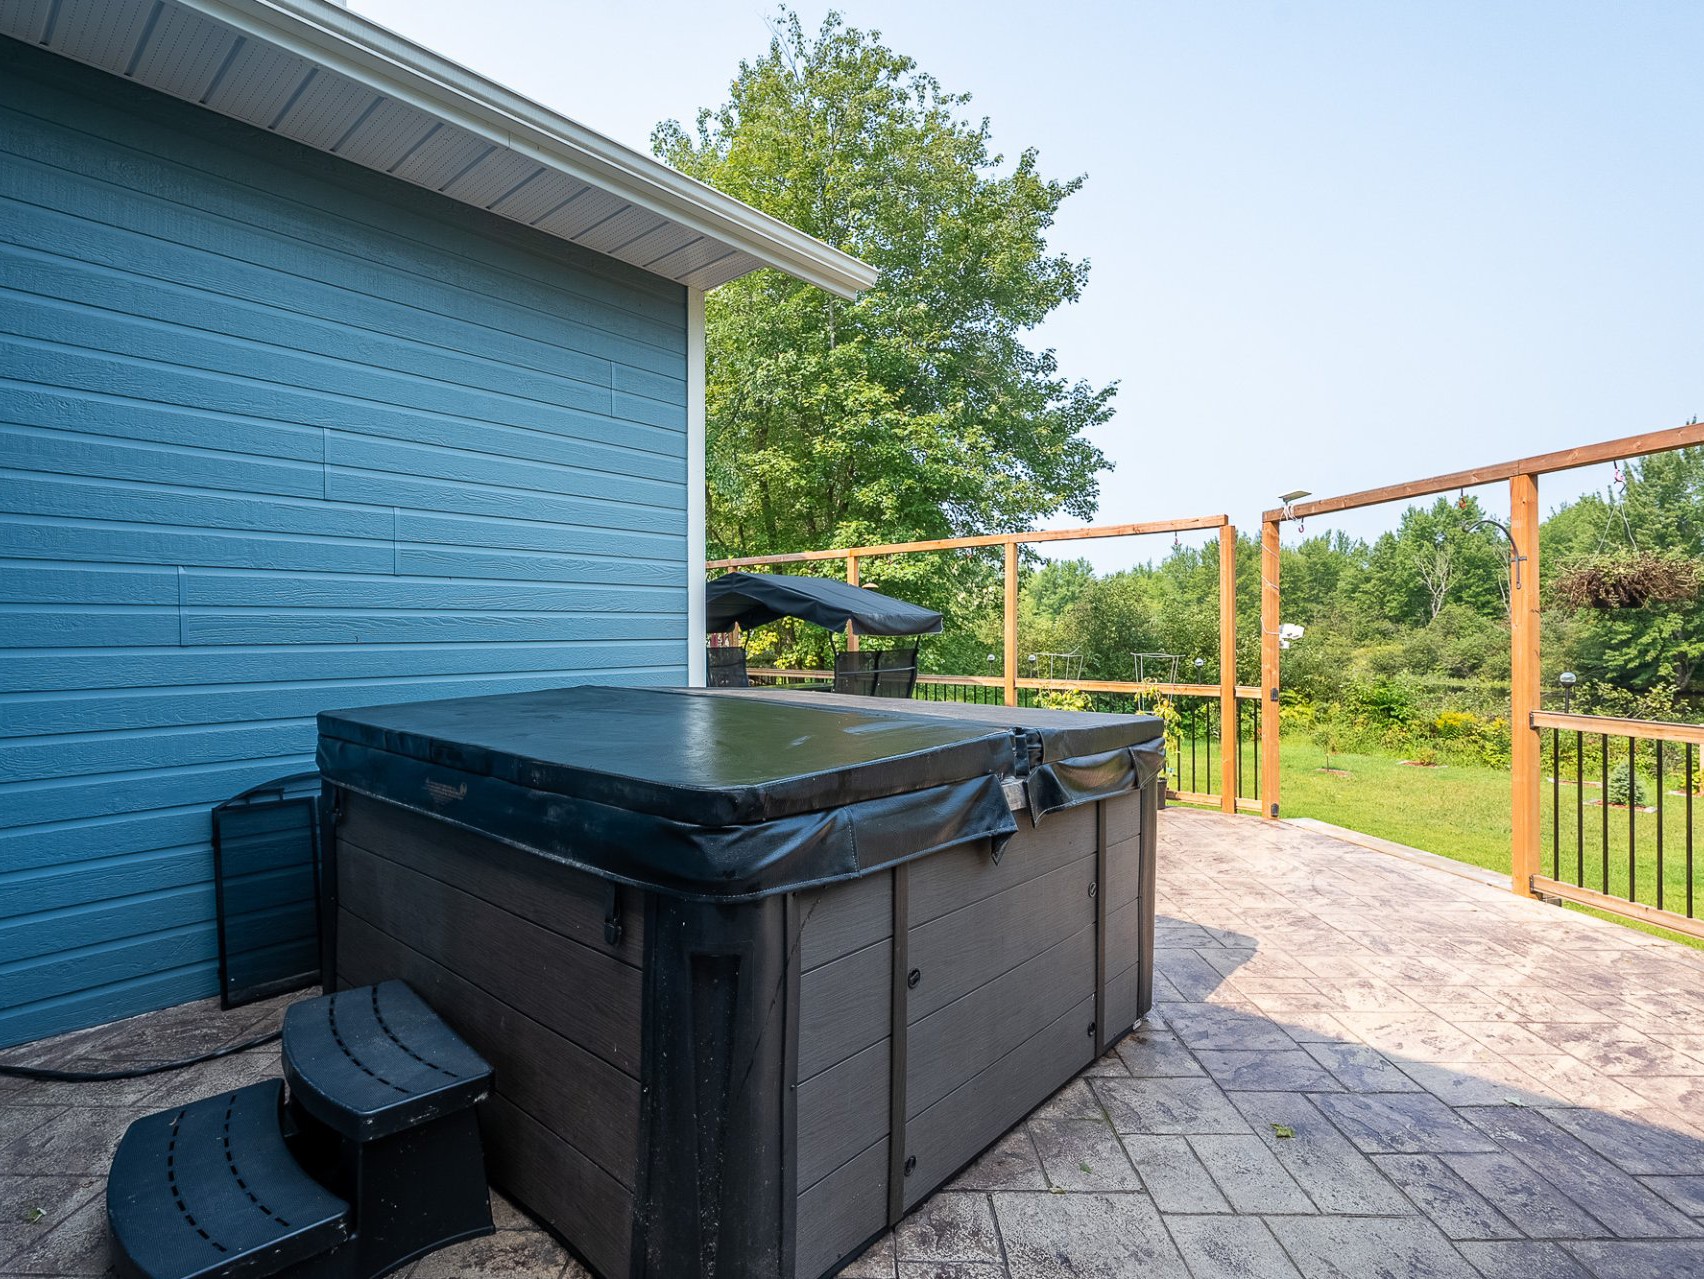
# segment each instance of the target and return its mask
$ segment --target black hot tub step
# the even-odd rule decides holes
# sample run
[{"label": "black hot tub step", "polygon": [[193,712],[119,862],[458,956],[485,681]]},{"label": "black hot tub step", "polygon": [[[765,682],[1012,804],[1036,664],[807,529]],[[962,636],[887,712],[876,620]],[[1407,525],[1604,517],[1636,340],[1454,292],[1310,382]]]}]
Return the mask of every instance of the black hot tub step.
[{"label": "black hot tub step", "polygon": [[[349,1206],[310,1178],[291,1158],[282,1129],[282,1082],[274,1079],[142,1118],[130,1125],[116,1152],[107,1184],[107,1208],[114,1263],[125,1279],[261,1279],[328,1253],[349,1237]],[[306,1265],[291,1274],[304,1277],[317,1273]]]},{"label": "black hot tub step", "polygon": [[293,1101],[315,1119],[346,1138],[363,1143],[408,1130],[473,1106],[490,1092],[492,1068],[460,1038],[404,982],[392,980],[292,1004],[285,1014],[281,1057]]}]

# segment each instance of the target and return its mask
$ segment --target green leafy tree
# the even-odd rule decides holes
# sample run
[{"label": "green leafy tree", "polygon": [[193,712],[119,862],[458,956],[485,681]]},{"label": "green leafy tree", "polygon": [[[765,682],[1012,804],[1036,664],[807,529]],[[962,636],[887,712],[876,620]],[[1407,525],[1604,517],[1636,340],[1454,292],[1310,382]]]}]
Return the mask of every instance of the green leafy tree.
[{"label": "green leafy tree", "polygon": [[[1551,582],[1570,565],[1605,554],[1639,551],[1704,558],[1704,448],[1692,448],[1635,460],[1626,465],[1623,493],[1591,494],[1553,514],[1541,531],[1541,563],[1545,582]],[[1631,692],[1647,692],[1666,684],[1684,695],[1704,680],[1704,601],[1695,600],[1624,609],[1586,610],[1555,619],[1552,630],[1560,660],[1589,681]]]},{"label": "green leafy tree", "polygon": [[1382,535],[1372,548],[1364,589],[1372,606],[1392,623],[1430,624],[1450,602],[1462,602],[1487,616],[1507,615],[1507,548],[1499,533],[1489,527],[1469,528],[1484,515],[1475,497],[1460,502],[1441,497],[1430,507],[1411,506],[1403,512],[1396,532]]},{"label": "green leafy tree", "polygon": [[[712,555],[735,555],[1017,529],[1058,513],[1091,518],[1106,460],[1082,432],[1110,418],[1115,385],[1097,388],[1059,376],[1053,351],[1030,349],[1024,335],[1054,309],[1079,297],[1089,264],[1050,251],[1046,237],[1060,206],[1082,183],[1044,178],[1032,149],[1009,164],[991,149],[990,125],[963,117],[969,95],[947,92],[913,62],[831,12],[813,36],[783,9],[765,55],[741,64],[724,105],[700,112],[693,131],[669,120],[653,131],[653,149],[666,162],[875,265],[880,282],[853,303],[768,270],[714,291],[708,299],[708,542]],[[936,601],[955,578],[949,571],[930,594]]]},{"label": "green leafy tree", "polygon": [[1022,605],[1039,619],[1050,620],[1059,618],[1089,589],[1096,577],[1089,560],[1080,559],[1047,561],[1032,573],[1025,575]]}]

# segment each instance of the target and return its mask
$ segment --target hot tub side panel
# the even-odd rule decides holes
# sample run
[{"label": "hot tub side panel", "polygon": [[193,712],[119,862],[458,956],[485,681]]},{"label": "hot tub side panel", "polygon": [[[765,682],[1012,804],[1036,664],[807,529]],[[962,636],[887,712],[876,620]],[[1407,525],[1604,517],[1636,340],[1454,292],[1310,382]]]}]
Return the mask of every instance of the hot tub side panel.
[{"label": "hot tub side panel", "polygon": [[887,1225],[891,1077],[894,884],[909,868],[900,867],[836,886],[801,893],[796,896],[798,997],[795,1109],[796,1187],[794,1273],[800,1279],[815,1279],[856,1252]]},{"label": "hot tub side panel", "polygon": [[1104,995],[1102,1047],[1109,1047],[1152,1008],[1158,803],[1163,781],[1158,779],[1134,794],[1099,804],[1106,858],[1103,891],[1105,915]]},{"label": "hot tub side panel", "polygon": [[[1143,811],[1151,792],[1058,812],[1033,827],[1024,822],[997,862],[986,841],[938,853],[845,885],[799,895],[798,987],[796,1275],[811,1279],[847,1259],[1049,1097],[1134,1022],[1143,939],[1151,937],[1151,887],[1144,888]],[[1096,981],[1124,979],[1099,991]]]},{"label": "hot tub side panel", "polygon": [[969,846],[922,859],[910,867],[906,969],[905,1165],[903,1208],[910,1209],[1082,1069],[1095,1056],[1096,806],[1091,804],[1053,814],[1032,829],[1025,824],[996,863],[987,845]]},{"label": "hot tub side panel", "polygon": [[630,1274],[640,1110],[642,958],[646,952],[644,896],[419,814],[346,792],[337,793],[330,873],[336,983],[343,988],[395,977],[408,982],[495,1067],[496,1090],[480,1111],[491,1181],[559,1233],[603,1276]]}]

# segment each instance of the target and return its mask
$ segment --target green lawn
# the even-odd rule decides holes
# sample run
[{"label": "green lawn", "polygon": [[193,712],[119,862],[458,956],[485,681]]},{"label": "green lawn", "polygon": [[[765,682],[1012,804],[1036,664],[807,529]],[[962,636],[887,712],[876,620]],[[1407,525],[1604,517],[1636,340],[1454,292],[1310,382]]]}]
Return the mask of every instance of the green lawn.
[{"label": "green lawn", "polygon": [[[1453,764],[1432,768],[1407,766],[1391,756],[1334,753],[1327,772],[1324,750],[1305,738],[1283,740],[1281,810],[1284,817],[1310,817],[1505,874],[1510,866],[1510,776],[1506,770]],[[1629,896],[1629,815],[1626,807],[1610,807],[1607,868],[1603,843],[1603,812],[1595,786],[1585,787],[1583,856],[1577,838],[1575,787],[1566,779],[1560,790],[1562,829],[1560,841],[1552,841],[1552,789],[1547,779],[1542,794],[1542,874],[1616,896]],[[1662,867],[1663,908],[1684,914],[1687,910],[1686,817],[1684,797],[1666,794],[1663,817],[1664,855]],[[1632,814],[1636,901],[1657,906],[1656,813],[1639,811]],[[1696,864],[1692,874],[1695,912],[1704,913],[1704,805],[1695,799]],[[1612,916],[1603,916],[1702,949],[1704,941]],[[1243,794],[1253,794],[1251,753],[1245,750]],[[1184,750],[1184,783],[1190,782],[1186,743]]]},{"label": "green lawn", "polygon": [[1324,750],[1308,740],[1289,739],[1282,742],[1281,813],[1287,817],[1312,817],[1505,874],[1509,872],[1511,786],[1508,772],[1479,767],[1447,766],[1436,768],[1411,767],[1385,756],[1333,754],[1327,774]]}]

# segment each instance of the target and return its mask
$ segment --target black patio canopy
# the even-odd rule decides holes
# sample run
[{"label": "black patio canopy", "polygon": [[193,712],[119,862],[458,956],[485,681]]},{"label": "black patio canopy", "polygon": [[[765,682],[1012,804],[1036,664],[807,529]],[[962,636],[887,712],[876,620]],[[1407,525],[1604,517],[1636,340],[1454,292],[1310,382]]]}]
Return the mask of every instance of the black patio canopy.
[{"label": "black patio canopy", "polygon": [[850,622],[855,634],[888,636],[938,634],[943,630],[942,614],[845,582],[828,578],[735,572],[713,580],[706,587],[706,629],[710,632],[727,631],[737,624],[745,630],[784,617],[794,617],[831,629],[840,629]]}]

